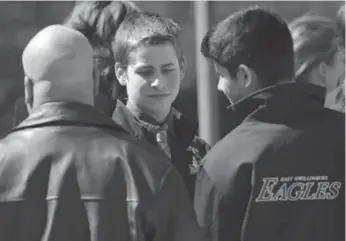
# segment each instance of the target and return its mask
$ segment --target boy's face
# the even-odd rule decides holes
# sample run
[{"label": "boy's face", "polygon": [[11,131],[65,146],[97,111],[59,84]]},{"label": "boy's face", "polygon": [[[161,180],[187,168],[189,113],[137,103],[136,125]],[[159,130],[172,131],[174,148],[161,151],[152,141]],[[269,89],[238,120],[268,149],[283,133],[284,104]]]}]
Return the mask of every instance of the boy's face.
[{"label": "boy's face", "polygon": [[129,64],[126,71],[126,85],[128,100],[135,104],[139,109],[145,113],[150,114],[169,110],[179,91],[181,75],[179,63],[176,52],[172,44],[168,43],[156,45],[143,45],[138,47],[137,49],[130,53],[129,60]]},{"label": "boy's face", "polygon": [[215,72],[219,75],[219,79],[217,87],[219,91],[223,92],[230,102],[232,104],[243,97],[242,93],[242,89],[239,85],[240,82],[236,80],[237,79],[231,76],[226,68],[222,66],[215,62],[214,63]]}]

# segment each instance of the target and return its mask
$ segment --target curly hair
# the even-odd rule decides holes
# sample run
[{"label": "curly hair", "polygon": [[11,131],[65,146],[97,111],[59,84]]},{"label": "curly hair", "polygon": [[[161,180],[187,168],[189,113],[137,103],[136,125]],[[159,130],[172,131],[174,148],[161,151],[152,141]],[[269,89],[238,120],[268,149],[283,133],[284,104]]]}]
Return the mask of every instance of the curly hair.
[{"label": "curly hair", "polygon": [[140,11],[134,3],[127,1],[80,1],[75,4],[74,8],[64,23],[65,25],[77,30],[87,37],[93,48],[94,52],[94,57],[95,67],[99,75],[100,84],[99,87],[99,92],[109,97],[115,87],[118,96],[125,92],[124,87],[121,86],[116,79],[114,68],[114,57],[111,44],[119,27],[127,16],[134,12]]},{"label": "curly hair", "polygon": [[338,51],[337,44],[338,35],[334,23],[331,19],[318,15],[309,13],[293,20],[289,25],[290,30],[292,34],[294,46],[295,57],[296,81],[309,81],[308,75],[309,75],[311,69],[315,67],[318,63],[323,62],[330,64],[333,60],[334,54]]}]

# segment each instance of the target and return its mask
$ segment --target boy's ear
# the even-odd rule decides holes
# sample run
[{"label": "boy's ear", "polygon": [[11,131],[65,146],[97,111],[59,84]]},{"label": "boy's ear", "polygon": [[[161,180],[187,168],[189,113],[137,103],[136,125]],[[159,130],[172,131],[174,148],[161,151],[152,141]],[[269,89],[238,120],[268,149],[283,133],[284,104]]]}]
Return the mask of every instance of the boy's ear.
[{"label": "boy's ear", "polygon": [[256,78],[256,77],[253,71],[247,66],[243,64],[240,64],[238,68],[237,79],[241,81],[244,85],[244,87],[250,87],[250,86],[255,84],[254,82]]},{"label": "boy's ear", "polygon": [[116,62],[114,68],[116,77],[119,82],[122,86],[126,86],[127,81],[127,77],[126,70],[119,62]]},{"label": "boy's ear", "polygon": [[187,67],[186,64],[186,60],[185,56],[182,56],[180,60],[180,78],[181,80],[185,78],[186,71]]}]

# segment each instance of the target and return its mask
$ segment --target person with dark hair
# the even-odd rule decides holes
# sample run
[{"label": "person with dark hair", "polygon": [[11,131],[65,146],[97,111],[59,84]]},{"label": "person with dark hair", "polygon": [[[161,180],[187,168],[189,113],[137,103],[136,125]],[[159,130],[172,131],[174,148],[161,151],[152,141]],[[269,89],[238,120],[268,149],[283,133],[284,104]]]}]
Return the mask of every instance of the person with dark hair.
[{"label": "person with dark hair", "polygon": [[307,14],[293,20],[289,25],[290,30],[293,38],[295,57],[295,80],[298,82],[303,82],[318,85],[326,88],[326,106],[331,108],[331,96],[334,96],[338,86],[343,83],[345,76],[345,68],[344,51],[341,51],[341,45],[340,36],[332,20],[322,16],[314,14]]},{"label": "person with dark hair", "polygon": [[202,161],[203,165],[197,177],[194,205],[198,220],[206,236],[212,241],[253,241],[257,240],[274,241],[290,241],[294,240],[305,241],[344,240],[344,213],[345,115],[324,107],[325,92],[323,87],[306,83],[294,83],[294,60],[293,43],[289,28],[282,18],[271,11],[252,6],[236,12],[221,21],[207,33],[202,42],[201,50],[204,56],[212,61],[219,76],[218,89],[226,95],[232,104],[229,115],[238,117],[239,124],[210,150]]},{"label": "person with dark hair", "polygon": [[135,138],[108,116],[94,107],[93,49],[87,39],[77,31],[62,25],[52,25],[43,29],[33,37],[23,51],[22,60],[25,76],[25,101],[30,115],[0,142],[0,240],[23,241],[51,240],[96,241],[141,241],[145,240],[186,241],[203,241],[190,198],[181,177],[165,155],[156,148],[144,141]]},{"label": "person with dark hair", "polygon": [[95,69],[94,76],[99,79],[99,85],[96,91],[96,105],[108,115],[111,116],[115,107],[117,98],[123,98],[126,89],[120,85],[116,79],[114,71],[114,61],[111,43],[120,25],[127,16],[133,12],[139,11],[139,8],[133,3],[129,1],[80,1],[82,2],[77,2],[74,8],[63,24],[77,30],[87,37],[93,48],[94,52]]},{"label": "person with dark hair", "polygon": [[178,40],[180,28],[174,21],[158,14],[144,13],[132,13],[123,23],[118,30],[113,45],[113,49],[115,61],[115,73],[121,85],[126,86],[128,99],[125,105],[119,101],[113,115],[113,120],[126,124],[129,131],[140,138],[144,139],[162,149],[171,160],[183,178],[192,198],[194,191],[195,178],[199,162],[209,148],[208,144],[196,135],[198,128],[197,124],[186,118],[171,105],[178,95],[181,80],[184,78],[185,66],[185,59]]}]

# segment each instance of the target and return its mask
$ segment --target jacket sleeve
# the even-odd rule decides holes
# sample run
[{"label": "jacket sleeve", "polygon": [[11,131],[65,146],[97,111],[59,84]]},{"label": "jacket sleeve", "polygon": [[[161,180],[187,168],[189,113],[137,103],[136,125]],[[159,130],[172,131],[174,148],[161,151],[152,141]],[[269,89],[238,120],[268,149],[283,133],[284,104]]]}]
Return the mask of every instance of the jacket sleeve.
[{"label": "jacket sleeve", "polygon": [[206,237],[211,241],[240,241],[243,221],[245,219],[248,202],[250,197],[251,189],[252,164],[242,164],[230,179],[224,180],[219,175],[214,175],[216,179],[214,179],[220,186],[215,184],[209,176],[207,171],[203,168],[199,172],[197,179],[195,192],[194,205],[197,216],[197,219]]},{"label": "jacket sleeve", "polygon": [[164,182],[162,186],[162,190],[164,194],[165,204],[164,208],[166,213],[165,218],[166,220],[162,223],[165,223],[164,232],[163,230],[164,236],[162,236],[157,240],[182,241],[204,241],[206,240],[203,236],[200,228],[197,221],[192,202],[181,178],[175,168],[171,168],[171,169],[167,175]]}]

